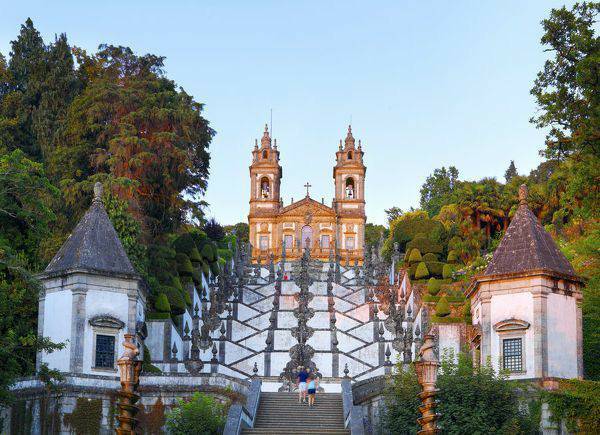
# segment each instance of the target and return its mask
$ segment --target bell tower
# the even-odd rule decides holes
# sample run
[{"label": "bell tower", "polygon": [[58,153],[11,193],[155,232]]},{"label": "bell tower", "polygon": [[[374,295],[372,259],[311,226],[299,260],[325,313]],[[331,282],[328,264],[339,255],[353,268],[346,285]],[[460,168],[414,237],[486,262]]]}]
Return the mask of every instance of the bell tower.
[{"label": "bell tower", "polygon": [[276,232],[272,226],[273,218],[277,216],[282,206],[280,196],[280,186],[282,175],[282,169],[279,163],[279,153],[275,139],[273,142],[266,125],[260,144],[256,140],[252,155],[252,162],[249,168],[250,172],[250,211],[249,215],[250,241],[254,248],[264,251],[273,249],[278,241],[274,239]]},{"label": "bell tower", "polygon": [[352,129],[350,125],[343,146],[341,139],[336,156],[336,164],[333,169],[333,175],[335,186],[334,209],[338,218],[337,248],[344,255],[348,255],[352,258],[358,257],[362,261],[364,240],[364,229],[366,220],[365,211],[365,200],[364,191],[366,168],[363,162],[363,153],[360,139],[356,148],[355,140],[352,134]]}]

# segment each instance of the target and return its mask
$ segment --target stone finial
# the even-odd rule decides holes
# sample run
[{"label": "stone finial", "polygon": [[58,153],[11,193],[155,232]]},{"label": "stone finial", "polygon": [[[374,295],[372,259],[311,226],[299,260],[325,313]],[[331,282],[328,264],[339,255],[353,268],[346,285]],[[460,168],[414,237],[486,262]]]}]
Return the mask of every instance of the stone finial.
[{"label": "stone finial", "polygon": [[222,322],[221,325],[220,329],[221,339],[224,339],[226,331],[225,322]]},{"label": "stone finial", "polygon": [[524,184],[522,184],[519,188],[519,204],[522,205],[527,205],[528,193],[528,187]]},{"label": "stone finial", "polygon": [[348,364],[346,363],[343,371],[345,379],[346,378],[348,378],[349,372]]},{"label": "stone finial", "polygon": [[212,359],[213,361],[217,360],[216,355],[217,357],[218,351],[216,345],[217,344],[213,342],[212,352],[211,350],[211,352],[213,356]]},{"label": "stone finial", "polygon": [[187,320],[185,323],[184,330],[185,336],[189,336],[188,335],[190,331]]},{"label": "stone finial", "polygon": [[389,345],[390,344],[386,345],[385,356],[386,358],[386,362],[390,362],[391,352]]},{"label": "stone finial", "polygon": [[103,187],[101,183],[97,181],[94,185],[93,192],[94,190],[94,195],[93,202],[97,202],[101,203],[102,201]]},{"label": "stone finial", "polygon": [[194,306],[194,316],[198,316],[199,311],[199,307],[197,301]]},{"label": "stone finial", "polygon": [[261,147],[270,147],[271,145],[271,138],[269,134],[268,126],[269,125],[265,124],[265,130],[263,134],[263,136],[261,140]]},{"label": "stone finial", "polygon": [[177,356],[178,350],[175,342],[174,341],[171,351],[173,355],[173,359],[177,359]]},{"label": "stone finial", "polygon": [[352,130],[351,125],[349,125],[347,135],[345,141],[345,146],[348,147],[354,147],[355,141],[355,140],[352,134]]},{"label": "stone finial", "polygon": [[426,334],[424,338],[424,342],[419,351],[419,356],[421,361],[437,361],[434,348],[435,346],[435,339],[434,335],[430,334]]},{"label": "stone finial", "polygon": [[253,368],[253,375],[256,376],[257,376],[259,370],[258,367],[257,362],[255,362]]}]

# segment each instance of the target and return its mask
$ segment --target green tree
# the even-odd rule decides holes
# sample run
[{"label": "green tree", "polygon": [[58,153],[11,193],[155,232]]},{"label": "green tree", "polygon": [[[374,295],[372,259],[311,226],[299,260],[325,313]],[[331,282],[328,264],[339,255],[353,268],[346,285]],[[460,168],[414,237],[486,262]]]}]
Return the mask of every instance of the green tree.
[{"label": "green tree", "polygon": [[181,435],[193,435],[197,434],[210,435],[219,435],[221,434],[225,424],[228,406],[208,395],[200,393],[194,393],[189,400],[182,399],[178,401],[178,405],[166,414],[166,426],[170,433]]},{"label": "green tree", "polygon": [[237,241],[247,243],[249,240],[249,225],[245,222],[241,222],[234,225],[228,225],[224,227],[225,233],[229,235],[235,234]]},{"label": "green tree", "polygon": [[514,163],[514,160],[511,160],[509,166],[505,172],[504,177],[506,181],[506,183],[509,183],[513,177],[517,176],[518,174],[516,167]]},{"label": "green tree", "polygon": [[385,212],[387,216],[388,225],[390,225],[392,221],[393,221],[400,217],[404,212],[398,207],[395,207],[395,206],[385,210]]},{"label": "green tree", "polygon": [[378,225],[370,223],[365,224],[365,244],[370,247],[374,247],[378,244],[380,239],[382,238],[386,239],[388,231],[386,227],[382,225]]},{"label": "green tree", "polygon": [[452,193],[457,185],[459,172],[454,166],[450,166],[447,170],[445,167],[435,169],[433,174],[428,176],[420,191],[420,207],[428,213],[430,217],[437,215],[441,207],[449,203]]},{"label": "green tree", "polygon": [[565,7],[552,10],[549,18],[542,21],[544,33],[540,41],[552,55],[538,74],[531,92],[536,99],[540,114],[530,120],[539,128],[551,127],[546,148],[541,153],[548,158],[562,160],[568,156],[578,152],[591,153],[597,156],[600,152],[600,94],[598,90],[598,66],[600,62],[600,39],[595,32],[596,17],[600,9],[600,2],[582,2],[574,5],[570,10]]},{"label": "green tree", "polygon": [[40,288],[39,282],[33,277],[31,271],[39,271],[44,265],[40,260],[38,253],[38,246],[48,233],[48,225],[54,219],[54,215],[47,205],[57,192],[45,177],[42,165],[27,158],[22,150],[17,149],[5,154],[0,153],[0,374],[0,406],[5,404],[12,399],[9,388],[17,377],[34,374],[35,353],[42,350],[49,352],[61,347],[37,335],[37,318],[38,296]]}]

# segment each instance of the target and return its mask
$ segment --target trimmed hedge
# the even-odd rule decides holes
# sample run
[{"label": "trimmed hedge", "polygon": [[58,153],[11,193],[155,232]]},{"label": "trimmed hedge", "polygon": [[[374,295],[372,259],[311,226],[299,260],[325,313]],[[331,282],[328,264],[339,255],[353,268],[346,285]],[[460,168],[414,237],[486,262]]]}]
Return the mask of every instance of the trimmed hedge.
[{"label": "trimmed hedge", "polygon": [[189,258],[186,254],[181,253],[177,253],[176,256],[177,266],[177,270],[180,275],[184,275],[191,276],[193,272],[193,267],[191,262]]},{"label": "trimmed hedge", "polygon": [[184,299],[187,306],[191,308],[193,304],[193,302],[191,298],[190,294],[188,291],[184,291]]},{"label": "trimmed hedge", "polygon": [[429,272],[428,268],[424,262],[419,262],[415,272],[415,278],[418,279],[422,279],[428,277],[430,273]]},{"label": "trimmed hedge", "polygon": [[456,263],[458,260],[458,256],[455,250],[450,250],[448,253],[447,259],[448,263]]},{"label": "trimmed hedge", "polygon": [[170,304],[167,295],[164,293],[160,293],[156,299],[154,304],[155,308],[158,312],[167,313],[169,313],[171,310]]},{"label": "trimmed hedge", "polygon": [[171,309],[171,315],[179,315],[185,313],[185,301],[181,291],[173,287],[169,286],[163,286],[161,289],[163,293],[167,296]]},{"label": "trimmed hedge", "polygon": [[450,307],[448,301],[445,296],[442,296],[436,305],[435,310],[435,315],[439,317],[445,317],[450,315],[451,314]]},{"label": "trimmed hedge", "polygon": [[166,312],[150,312],[146,313],[146,320],[166,320],[171,318],[171,317],[170,313]]},{"label": "trimmed hedge", "polygon": [[441,288],[441,282],[436,279],[432,277],[428,282],[427,289],[428,287],[428,292],[429,294],[434,296],[438,294],[440,292]]},{"label": "trimmed hedge", "polygon": [[451,316],[445,317],[440,317],[436,315],[432,315],[431,318],[431,322],[434,323],[452,324],[457,323],[464,323],[464,319],[463,319],[459,317],[449,317]]},{"label": "trimmed hedge", "polygon": [[425,263],[430,274],[435,276],[438,277],[442,277],[443,275],[443,267],[445,263],[439,262],[435,261],[437,262],[427,262]]},{"label": "trimmed hedge", "polygon": [[437,255],[433,253],[428,253],[423,256],[423,261],[428,262],[436,262],[439,260],[438,255]]},{"label": "trimmed hedge", "polygon": [[408,260],[410,264],[421,262],[423,260],[420,251],[417,249],[413,249],[410,251],[410,255]]},{"label": "trimmed hedge", "polygon": [[444,264],[443,268],[442,275],[444,279],[450,279],[452,278],[452,274],[454,270],[453,266],[450,264]]},{"label": "trimmed hedge", "polygon": [[422,254],[429,253],[441,254],[443,251],[443,247],[442,245],[431,240],[425,237],[416,237],[406,244],[407,249],[418,249]]},{"label": "trimmed hedge", "polygon": [[217,254],[216,249],[213,244],[209,243],[206,243],[202,248],[201,253],[202,257],[208,261],[209,262],[213,262],[216,260],[216,256]]},{"label": "trimmed hedge", "polygon": [[214,276],[215,276],[219,275],[221,271],[219,265],[217,261],[210,263],[210,270]]},{"label": "trimmed hedge", "polygon": [[219,258],[222,258],[228,261],[230,261],[233,257],[231,250],[224,248],[220,248],[216,251],[218,251],[218,254]]}]

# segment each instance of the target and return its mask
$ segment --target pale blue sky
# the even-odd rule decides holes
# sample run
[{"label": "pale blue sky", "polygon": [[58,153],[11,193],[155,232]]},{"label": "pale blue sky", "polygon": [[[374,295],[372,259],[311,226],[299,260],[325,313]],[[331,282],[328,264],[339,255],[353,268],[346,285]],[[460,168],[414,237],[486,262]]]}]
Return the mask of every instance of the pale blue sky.
[{"label": "pale blue sky", "polygon": [[512,158],[520,172],[527,173],[538,164],[545,133],[527,122],[536,110],[529,90],[546,57],[539,42],[542,31],[539,22],[564,1],[434,1],[389,2],[185,1],[19,2],[0,0],[0,52],[6,55],[22,24],[29,15],[47,42],[57,33],[66,32],[70,43],[93,51],[100,43],[127,45],[140,54],[149,52],[166,57],[166,74],[206,106],[205,115],[217,133],[211,146],[211,174],[206,199],[211,205],[207,213],[225,224],[246,220],[248,209],[250,154],[255,138],[259,138],[273,108],[273,128],[280,150],[283,169],[282,193],[286,206],[292,197],[301,199],[307,179],[312,183],[311,196],[330,202],[333,194],[332,168],[338,140],[344,136],[351,118],[355,137],[362,140],[367,168],[366,193],[368,221],[385,223],[384,208],[418,206],[419,188],[435,167],[456,165],[463,179],[496,177],[500,179]]}]

